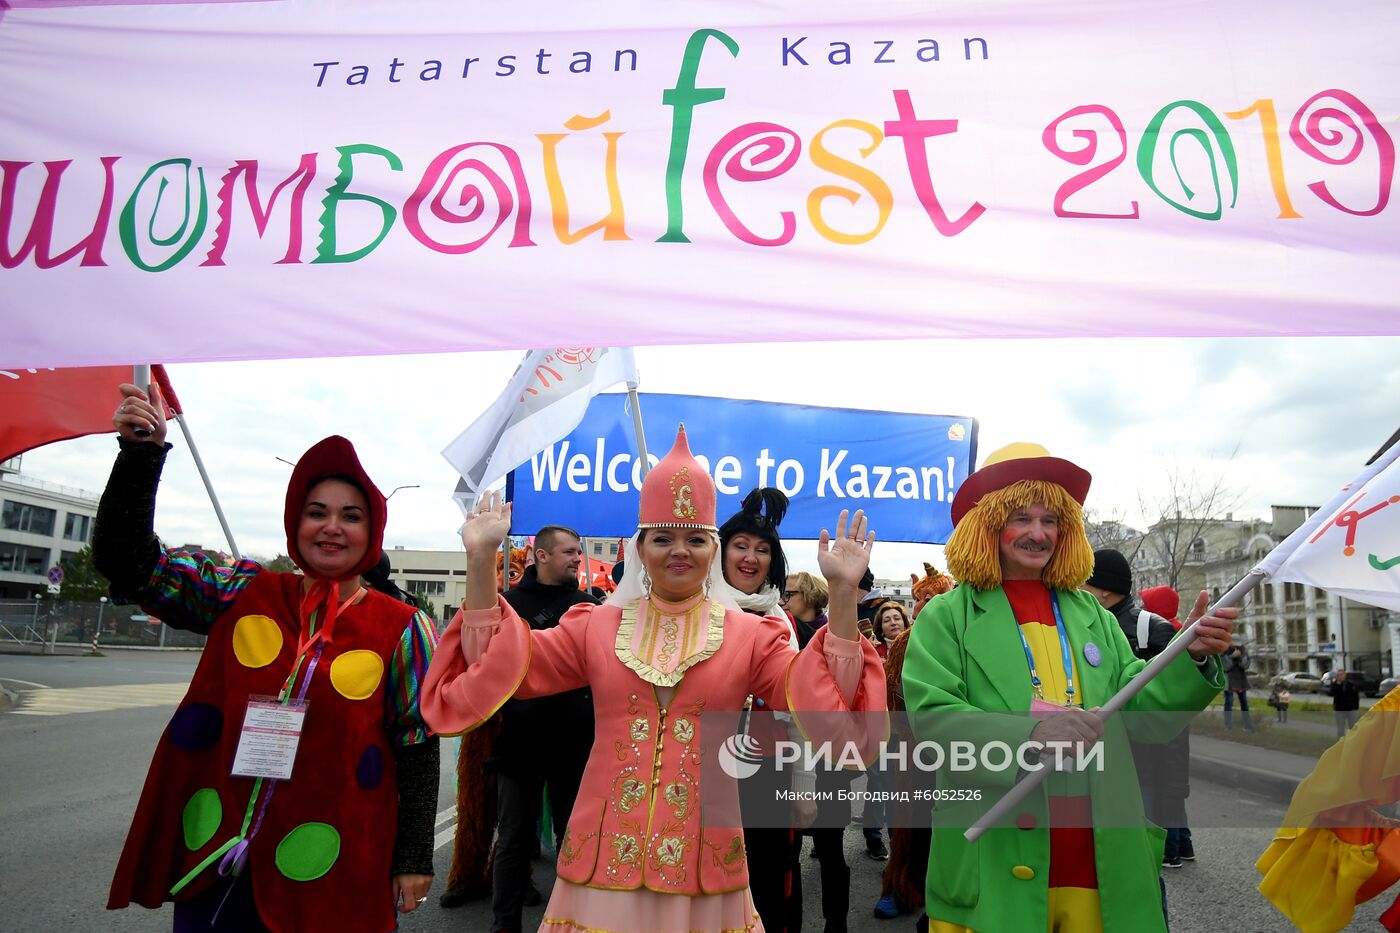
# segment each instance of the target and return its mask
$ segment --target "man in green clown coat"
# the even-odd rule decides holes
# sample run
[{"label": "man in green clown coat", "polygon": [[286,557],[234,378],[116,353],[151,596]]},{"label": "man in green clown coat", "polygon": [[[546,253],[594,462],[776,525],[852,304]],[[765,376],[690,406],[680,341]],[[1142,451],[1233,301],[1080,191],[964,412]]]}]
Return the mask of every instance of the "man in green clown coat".
[{"label": "man in green clown coat", "polygon": [[[1236,609],[1223,609],[1201,620],[1193,643],[1127,705],[1127,714],[1102,722],[1092,713],[1143,669],[1116,620],[1081,588],[1093,569],[1093,554],[1084,530],[1082,507],[1091,480],[1087,471],[1037,445],[1020,443],[996,451],[960,486],[951,508],[955,528],[945,551],[957,588],[928,602],[912,630],[903,673],[904,694],[917,737],[950,748],[953,740],[973,738],[981,749],[998,740],[1018,753],[1013,765],[995,769],[979,757],[976,769],[959,770],[947,759],[937,778],[941,799],[935,804],[926,907],[932,933],[993,933],[1046,930],[1056,933],[1141,933],[1166,930],[1159,883],[1164,831],[1146,821],[1128,740],[1166,741],[1224,687],[1218,655],[1229,647]],[[970,844],[962,833],[1018,780],[1022,767],[1054,766],[1056,749],[1087,748],[1102,739],[1097,765],[1052,776],[1006,820]],[[1187,624],[1204,615],[1208,596],[1202,593]]]}]

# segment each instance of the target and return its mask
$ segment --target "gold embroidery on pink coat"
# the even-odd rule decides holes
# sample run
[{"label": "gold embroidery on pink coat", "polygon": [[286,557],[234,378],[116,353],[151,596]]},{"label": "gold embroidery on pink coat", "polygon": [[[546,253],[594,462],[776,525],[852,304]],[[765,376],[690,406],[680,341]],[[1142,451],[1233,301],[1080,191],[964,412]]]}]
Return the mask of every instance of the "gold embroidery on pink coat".
[{"label": "gold embroidery on pink coat", "polygon": [[632,835],[620,835],[613,840],[611,847],[615,856],[610,860],[610,864],[625,865],[632,865],[638,862],[641,851],[641,847],[637,838]]},{"label": "gold embroidery on pink coat", "polygon": [[690,809],[690,787],[679,782],[673,782],[666,786],[663,793],[663,799],[672,807],[676,819],[684,821]]},{"label": "gold embroidery on pink coat", "polygon": [[561,863],[567,864],[576,861],[582,854],[582,845],[597,835],[596,833],[589,833],[581,836],[571,830],[567,830],[560,847],[559,858]]},{"label": "gold embroidery on pink coat", "polygon": [[618,805],[620,810],[624,813],[630,813],[643,798],[646,792],[646,784],[634,778],[628,778],[622,784]]},{"label": "gold embroidery on pink coat", "polygon": [[666,837],[657,845],[656,853],[658,862],[663,866],[672,867],[680,866],[684,858],[685,844],[681,838],[675,837]]},{"label": "gold embroidery on pink coat", "polygon": [[660,630],[663,634],[662,645],[657,654],[658,666],[664,671],[672,670],[672,662],[679,646],[678,641],[679,624],[673,619],[668,618],[661,622],[659,626]]},{"label": "gold embroidery on pink coat", "polygon": [[[676,687],[688,669],[712,656],[722,646],[725,610],[718,602],[702,600],[687,611],[681,623],[667,617],[649,600],[622,609],[620,622],[615,640],[615,653],[620,661],[647,683],[657,687]],[[663,622],[680,626],[671,632],[663,628]],[[661,644],[663,634],[667,636],[665,645]]]}]

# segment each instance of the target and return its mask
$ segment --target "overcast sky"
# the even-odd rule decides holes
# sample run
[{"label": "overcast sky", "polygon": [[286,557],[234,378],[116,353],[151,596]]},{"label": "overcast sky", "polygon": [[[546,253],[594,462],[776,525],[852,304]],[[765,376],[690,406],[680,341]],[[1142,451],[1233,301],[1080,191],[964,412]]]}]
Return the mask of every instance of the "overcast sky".
[{"label": "overcast sky", "polygon": [[[1143,524],[1139,501],[1161,497],[1170,468],[1211,482],[1221,474],[1238,496],[1235,515],[1267,517],[1270,504],[1319,504],[1352,476],[1400,423],[1400,338],[991,340],[803,343],[637,348],[643,391],[688,393],[818,405],[976,417],[980,423],[979,457],[1011,441],[1033,440],[1089,469],[1094,478],[1088,506],[1099,514]],[[522,354],[513,352],[172,365],[170,376],[244,554],[269,556],[286,550],[279,520],[289,466],[313,442],[335,432],[353,439],[367,468],[386,494],[402,485],[391,501],[385,547],[457,549],[460,514],[449,497],[456,478],[439,451],[500,393]],[[172,452],[160,493],[156,529],[167,542],[223,546],[222,535],[177,427],[171,426]],[[92,437],[43,447],[24,456],[24,474],[98,492],[104,484],[116,444],[110,437]],[[878,544],[873,566],[880,577],[903,577],[925,558],[941,562],[941,549],[907,544]],[[789,546],[789,560],[799,569],[815,569],[814,544]]]}]

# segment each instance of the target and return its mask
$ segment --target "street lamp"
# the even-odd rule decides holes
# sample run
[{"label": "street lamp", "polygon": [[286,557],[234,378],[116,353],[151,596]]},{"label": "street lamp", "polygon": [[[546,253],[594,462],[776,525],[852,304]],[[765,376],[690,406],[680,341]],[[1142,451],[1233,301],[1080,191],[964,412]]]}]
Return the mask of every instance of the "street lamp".
[{"label": "street lamp", "polygon": [[393,497],[396,492],[405,489],[421,488],[420,484],[413,484],[411,485],[401,485],[393,488],[389,494],[385,498],[386,502]]},{"label": "street lamp", "polygon": [[99,596],[99,609],[95,629],[92,640],[91,646],[94,653],[98,652],[98,645],[102,629],[102,623],[103,611],[109,600],[107,596]]}]

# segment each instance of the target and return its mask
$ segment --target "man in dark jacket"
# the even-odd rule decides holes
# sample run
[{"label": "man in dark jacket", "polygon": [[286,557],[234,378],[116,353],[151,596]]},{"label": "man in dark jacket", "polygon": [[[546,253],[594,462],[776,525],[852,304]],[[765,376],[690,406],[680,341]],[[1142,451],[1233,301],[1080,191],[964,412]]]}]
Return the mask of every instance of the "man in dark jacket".
[{"label": "man in dark jacket", "polygon": [[1339,670],[1336,674],[1334,683],[1331,688],[1337,737],[1341,739],[1357,722],[1360,699],[1359,691],[1354,681],[1352,681],[1345,670]]},{"label": "man in dark jacket", "polygon": [[[521,911],[529,884],[529,861],[536,842],[536,825],[546,784],[556,841],[567,824],[593,740],[593,715],[590,691],[585,688],[547,697],[508,701],[502,709],[502,725],[487,766],[497,774],[498,838],[492,877],[493,932],[521,933]],[[545,526],[536,534],[534,548],[535,563],[526,568],[519,584],[502,595],[520,617],[535,630],[555,627],[571,606],[599,602],[579,588],[577,575],[583,552],[579,534],[562,526]]]},{"label": "man in dark jacket", "polygon": [[[1189,732],[1184,730],[1167,743],[1133,743],[1132,748],[1143,796],[1145,812],[1150,820],[1169,830],[1162,867],[1181,868],[1183,860],[1194,860],[1195,854],[1186,825],[1185,799],[1189,794]],[[1177,630],[1168,619],[1139,608],[1134,598],[1130,565],[1122,553],[1113,549],[1101,549],[1094,552],[1094,571],[1084,586],[1118,621],[1137,657],[1148,660],[1160,653],[1174,637]]]}]

